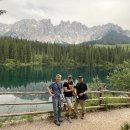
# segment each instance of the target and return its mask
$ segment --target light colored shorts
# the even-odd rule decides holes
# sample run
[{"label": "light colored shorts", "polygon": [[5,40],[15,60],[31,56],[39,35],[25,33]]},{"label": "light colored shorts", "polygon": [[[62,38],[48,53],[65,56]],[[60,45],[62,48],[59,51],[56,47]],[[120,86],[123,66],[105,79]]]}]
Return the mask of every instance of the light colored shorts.
[{"label": "light colored shorts", "polygon": [[73,105],[73,97],[65,97],[67,104],[67,106],[71,107],[72,109]]}]

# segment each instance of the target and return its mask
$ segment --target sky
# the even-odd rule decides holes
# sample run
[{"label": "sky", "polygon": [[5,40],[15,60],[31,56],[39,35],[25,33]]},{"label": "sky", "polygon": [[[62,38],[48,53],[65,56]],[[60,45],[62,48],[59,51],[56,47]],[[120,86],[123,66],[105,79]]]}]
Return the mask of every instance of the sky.
[{"label": "sky", "polygon": [[22,19],[34,19],[38,20],[45,19],[51,19],[51,20],[54,25],[59,24],[61,20],[67,21],[70,20],[70,22],[75,21],[81,22],[82,23],[89,27],[109,23],[117,24],[123,28],[124,29],[129,29],[130,31],[130,15],[129,11],[130,5],[130,0],[0,0],[0,9],[8,10],[7,11],[7,13],[1,16],[0,17],[0,22],[2,23],[11,24]]}]

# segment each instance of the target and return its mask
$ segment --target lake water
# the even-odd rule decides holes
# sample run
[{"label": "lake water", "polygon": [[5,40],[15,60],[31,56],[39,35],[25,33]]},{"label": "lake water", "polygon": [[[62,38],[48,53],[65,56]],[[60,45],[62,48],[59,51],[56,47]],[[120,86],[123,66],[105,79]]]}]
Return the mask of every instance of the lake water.
[{"label": "lake water", "polygon": [[[104,82],[106,82],[106,76],[109,74],[110,70],[107,70],[101,67],[95,68],[82,67],[78,68],[55,67],[48,66],[30,66],[26,67],[20,67],[12,68],[4,67],[0,67],[0,92],[10,92],[8,91],[15,92],[15,91],[22,92],[41,91],[47,91],[47,86],[49,86],[54,80],[55,75],[58,73],[62,75],[63,82],[65,80],[67,75],[72,73],[74,82],[76,82],[78,76],[81,75],[84,77],[86,83],[87,82],[88,83],[92,81],[92,78],[98,75],[100,79]],[[39,95],[0,95],[0,103],[12,103],[21,102],[19,103],[26,102],[34,102],[51,101],[51,97],[48,96],[50,95],[45,94],[41,94]],[[22,106],[24,105],[18,106],[0,106],[0,113],[5,113],[22,112],[29,111],[44,110],[44,111],[48,110],[52,110],[52,105],[50,104],[48,104],[43,105],[31,105]]]}]

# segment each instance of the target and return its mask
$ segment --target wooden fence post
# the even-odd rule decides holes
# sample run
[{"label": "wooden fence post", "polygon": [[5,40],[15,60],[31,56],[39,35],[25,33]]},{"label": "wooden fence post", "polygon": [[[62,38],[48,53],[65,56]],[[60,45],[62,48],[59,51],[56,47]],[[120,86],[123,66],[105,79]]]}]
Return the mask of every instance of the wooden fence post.
[{"label": "wooden fence post", "polygon": [[100,91],[99,96],[100,101],[99,99],[99,105],[103,104],[102,103],[101,96],[102,98],[102,89],[101,86],[98,90]]},{"label": "wooden fence post", "polygon": [[[128,97],[130,98],[130,97],[130,93],[128,93]],[[130,90],[129,88],[128,92],[130,92]],[[130,103],[130,99],[129,99],[129,101]]]}]

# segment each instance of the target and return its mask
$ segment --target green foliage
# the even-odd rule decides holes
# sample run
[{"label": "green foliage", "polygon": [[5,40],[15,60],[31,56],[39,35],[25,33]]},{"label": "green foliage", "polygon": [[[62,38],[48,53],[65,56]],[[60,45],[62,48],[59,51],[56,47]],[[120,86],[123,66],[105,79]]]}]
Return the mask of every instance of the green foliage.
[{"label": "green foliage", "polygon": [[40,55],[35,55],[34,58],[34,62],[37,63],[42,63],[42,56]]},{"label": "green foliage", "polygon": [[123,63],[124,60],[130,60],[130,52],[128,48],[127,49],[122,47],[122,46],[107,47],[103,46],[98,46],[87,44],[83,44],[85,43],[74,45],[76,44],[71,44],[67,45],[55,43],[54,44],[48,43],[42,43],[35,41],[31,41],[9,38],[0,38],[0,64],[11,65],[18,65],[22,63],[25,64],[49,64],[66,65],[70,66],[75,65],[84,65],[94,67],[98,65],[107,65],[112,66],[113,64],[117,65]]},{"label": "green foliage", "polygon": [[93,91],[98,90],[101,88],[105,85],[99,78],[98,76],[97,76],[93,78],[91,83],[89,85],[91,86],[91,90],[95,90]]},{"label": "green foliage", "polygon": [[6,117],[4,118],[0,118],[0,122],[1,124],[5,122],[11,122],[12,120],[12,122],[16,120],[16,118],[14,117]]},{"label": "green foliage", "polygon": [[[118,98],[120,99],[107,99],[106,97],[105,104],[112,103],[128,103],[129,102],[128,99]],[[112,97],[112,96],[111,95],[111,97]]]},{"label": "green foliage", "polygon": [[15,66],[16,63],[19,63],[13,59],[6,59],[4,64],[7,66]]},{"label": "green foliage", "polygon": [[113,72],[111,73],[110,74],[107,78],[109,81],[111,86],[114,87],[114,90],[128,90],[130,87],[130,63],[129,62],[125,62],[122,64],[117,65]]},{"label": "green foliage", "polygon": [[30,123],[34,121],[33,116],[29,116],[26,118],[29,123],[30,121]]},{"label": "green foliage", "polygon": [[88,107],[89,106],[98,106],[99,105],[99,101],[89,101],[84,104]]},{"label": "green foliage", "polygon": [[0,123],[0,127],[2,127],[2,125],[4,124]]},{"label": "green foliage", "polygon": [[34,121],[34,115],[23,115],[25,116],[21,116],[22,121],[23,119],[27,121],[27,122],[31,122],[30,123]]},{"label": "green foliage", "polygon": [[121,126],[121,130],[130,130],[130,123],[125,123],[123,124],[125,125]]}]

